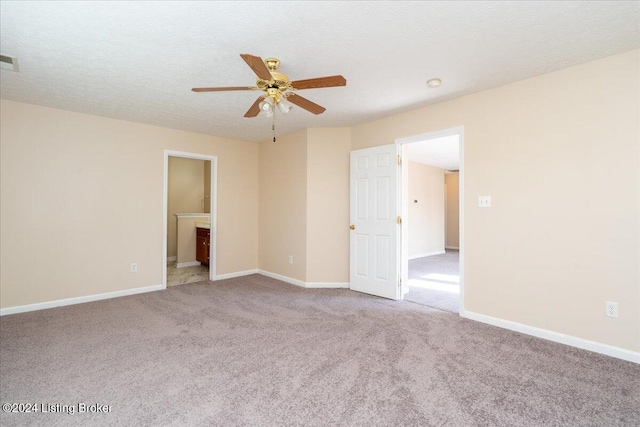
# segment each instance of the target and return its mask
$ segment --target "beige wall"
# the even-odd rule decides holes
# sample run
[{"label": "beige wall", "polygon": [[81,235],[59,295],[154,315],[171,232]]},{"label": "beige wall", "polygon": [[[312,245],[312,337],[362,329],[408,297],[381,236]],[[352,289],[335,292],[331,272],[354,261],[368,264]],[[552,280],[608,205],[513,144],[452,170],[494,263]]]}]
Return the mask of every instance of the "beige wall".
[{"label": "beige wall", "polygon": [[[1,252],[0,299],[3,308],[162,284],[163,150],[167,149],[219,156],[217,252],[218,274],[254,269],[258,267],[258,144],[163,128],[2,100],[0,118],[1,202],[0,248]],[[131,262],[138,262],[138,273],[129,273]]]},{"label": "beige wall", "polygon": [[446,236],[445,243],[447,248],[459,248],[459,172],[445,173],[446,197]]},{"label": "beige wall", "polygon": [[168,199],[167,208],[168,212],[167,219],[168,236],[167,243],[167,257],[173,257],[177,256],[177,225],[178,221],[175,214],[182,213],[191,213],[204,212],[203,207],[203,203],[205,192],[205,172],[204,174],[205,161],[201,160],[169,156],[168,165]]},{"label": "beige wall", "polygon": [[408,170],[408,215],[406,223],[408,230],[408,257],[411,259],[445,252],[445,199],[444,170],[416,162],[410,161],[406,163]]},{"label": "beige wall", "polygon": [[[276,143],[266,142],[260,144],[260,269],[305,282],[318,283],[347,283],[349,279],[349,154],[351,142],[350,128],[327,128],[323,129],[309,129],[291,134],[279,136]],[[289,264],[289,256],[293,256],[293,264]]]},{"label": "beige wall", "polygon": [[[352,128],[353,149],[390,144],[394,139],[464,125],[464,189],[465,309],[470,311],[635,351],[640,351],[640,177],[640,51],[637,50],[396,115]],[[611,319],[604,316],[605,301],[619,302],[620,319]],[[477,208],[478,195],[491,195],[493,207]]]},{"label": "beige wall", "polygon": [[206,160],[203,165],[204,177],[204,207],[203,211],[206,213],[211,213],[211,162],[212,161]]},{"label": "beige wall", "polygon": [[326,128],[324,129],[308,129],[307,164],[307,281],[314,282],[349,283],[349,155],[351,143],[351,128]]},{"label": "beige wall", "polygon": [[[278,137],[276,143],[266,142],[258,144],[260,160],[260,191],[259,195],[260,223],[259,251],[260,255],[260,269],[269,272],[304,281],[306,280],[306,236],[307,220],[306,216],[307,198],[307,129],[295,133]],[[288,263],[289,256],[293,256],[293,264]]]}]

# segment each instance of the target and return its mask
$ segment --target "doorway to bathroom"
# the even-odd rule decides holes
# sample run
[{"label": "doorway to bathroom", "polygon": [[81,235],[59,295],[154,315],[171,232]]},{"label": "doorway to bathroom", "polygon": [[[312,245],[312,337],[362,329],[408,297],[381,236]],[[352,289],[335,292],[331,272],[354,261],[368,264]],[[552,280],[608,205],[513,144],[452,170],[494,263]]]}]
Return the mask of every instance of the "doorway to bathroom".
[{"label": "doorway to bathroom", "polygon": [[216,265],[216,227],[217,211],[216,207],[217,193],[217,157],[213,156],[165,150],[164,163],[163,218],[163,287],[174,286],[215,279]]}]

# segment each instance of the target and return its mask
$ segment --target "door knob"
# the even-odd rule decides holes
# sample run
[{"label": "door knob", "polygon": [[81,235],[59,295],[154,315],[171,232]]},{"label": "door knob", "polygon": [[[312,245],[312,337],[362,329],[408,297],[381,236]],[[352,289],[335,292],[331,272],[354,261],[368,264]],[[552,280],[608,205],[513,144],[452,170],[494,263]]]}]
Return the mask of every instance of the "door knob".
[{"label": "door knob", "polygon": [[351,230],[355,230],[355,225],[351,224],[353,225],[349,225],[351,226],[349,227]]}]

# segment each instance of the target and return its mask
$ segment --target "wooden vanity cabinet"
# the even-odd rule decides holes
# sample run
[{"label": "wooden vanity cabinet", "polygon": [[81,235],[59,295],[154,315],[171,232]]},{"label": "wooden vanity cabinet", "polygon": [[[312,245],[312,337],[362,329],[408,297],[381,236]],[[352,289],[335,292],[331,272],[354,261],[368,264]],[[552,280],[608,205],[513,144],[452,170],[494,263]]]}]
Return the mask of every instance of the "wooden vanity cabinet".
[{"label": "wooden vanity cabinet", "polygon": [[210,229],[202,228],[197,228],[196,259],[199,262],[204,265],[209,266],[209,261],[210,253],[209,249],[210,243]]}]

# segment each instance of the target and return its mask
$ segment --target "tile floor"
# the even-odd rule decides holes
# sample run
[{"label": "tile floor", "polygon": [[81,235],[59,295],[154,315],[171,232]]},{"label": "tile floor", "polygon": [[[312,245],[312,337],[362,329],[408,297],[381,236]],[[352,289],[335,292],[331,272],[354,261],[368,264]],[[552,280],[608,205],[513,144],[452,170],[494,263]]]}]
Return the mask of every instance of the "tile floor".
[{"label": "tile floor", "polygon": [[173,286],[202,281],[209,280],[209,268],[203,265],[180,268],[176,268],[176,261],[167,262],[167,286]]}]

